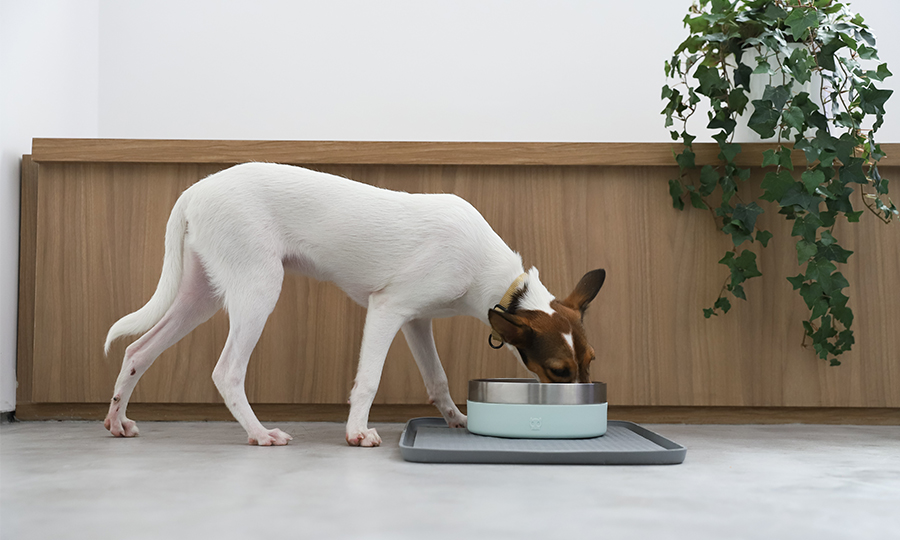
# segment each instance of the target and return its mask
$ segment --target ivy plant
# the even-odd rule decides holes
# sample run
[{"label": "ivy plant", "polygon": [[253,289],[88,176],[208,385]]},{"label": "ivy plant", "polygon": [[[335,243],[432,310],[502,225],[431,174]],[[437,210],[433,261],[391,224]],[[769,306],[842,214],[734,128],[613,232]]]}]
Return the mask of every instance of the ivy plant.
[{"label": "ivy plant", "polygon": [[[846,5],[832,0],[698,0],[683,20],[690,33],[664,65],[669,83],[662,88],[665,124],[681,151],[672,152],[681,174],[668,183],[674,207],[683,210],[687,205],[711,211],[717,227],[731,238],[733,247],[718,261],[730,271],[714,304],[703,311],[706,318],[730,311],[732,298],[745,299],[744,281],[761,275],[754,251],[745,248],[755,241],[766,247],[774,235],[757,227],[758,216],[767,210],[775,211],[792,221],[799,273],[787,278],[810,309],[802,328],[819,358],[839,366],[839,356],[853,346],[853,314],[844,291],[850,285],[839,269],[853,253],[841,246],[834,228],[839,221],[858,222],[866,209],[888,224],[899,212],[888,196],[888,180],[879,174],[878,163],[884,155],[874,136],[883,123],[885,104],[893,91],[876,86],[891,74],[886,63],[878,63],[876,42],[863,17],[850,11]],[[750,178],[750,169],[737,165],[742,146],[733,140],[739,123],[772,143],[759,164],[765,172],[760,200],[753,200],[741,185]],[[696,166],[693,145],[696,136],[688,132],[688,121],[702,104],[707,112],[707,126],[719,148],[717,165]]]}]

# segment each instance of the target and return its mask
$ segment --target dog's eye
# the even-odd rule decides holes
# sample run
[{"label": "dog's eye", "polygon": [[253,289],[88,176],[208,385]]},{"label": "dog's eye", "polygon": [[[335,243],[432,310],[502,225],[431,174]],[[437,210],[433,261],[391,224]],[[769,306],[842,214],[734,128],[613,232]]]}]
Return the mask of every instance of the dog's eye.
[{"label": "dog's eye", "polygon": [[556,377],[560,379],[566,379],[571,377],[571,370],[567,367],[562,368],[550,368],[549,371]]}]

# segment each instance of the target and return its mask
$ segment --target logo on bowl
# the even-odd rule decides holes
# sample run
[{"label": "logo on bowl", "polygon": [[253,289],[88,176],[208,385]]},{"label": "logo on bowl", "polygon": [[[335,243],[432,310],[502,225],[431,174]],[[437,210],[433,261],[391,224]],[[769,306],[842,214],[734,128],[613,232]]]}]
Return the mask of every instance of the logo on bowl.
[{"label": "logo on bowl", "polygon": [[531,430],[536,431],[541,430],[542,420],[540,417],[534,417],[530,419],[530,424]]}]

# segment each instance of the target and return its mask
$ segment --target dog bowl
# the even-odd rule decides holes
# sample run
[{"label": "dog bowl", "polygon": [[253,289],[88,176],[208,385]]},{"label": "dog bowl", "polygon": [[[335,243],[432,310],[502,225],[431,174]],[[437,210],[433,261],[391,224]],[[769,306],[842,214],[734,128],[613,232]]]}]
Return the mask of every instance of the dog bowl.
[{"label": "dog bowl", "polygon": [[513,438],[587,438],[605,435],[607,428],[606,384],[601,382],[583,383],[542,383],[532,379],[477,379],[469,381],[467,405],[467,427],[470,432],[480,435]]}]

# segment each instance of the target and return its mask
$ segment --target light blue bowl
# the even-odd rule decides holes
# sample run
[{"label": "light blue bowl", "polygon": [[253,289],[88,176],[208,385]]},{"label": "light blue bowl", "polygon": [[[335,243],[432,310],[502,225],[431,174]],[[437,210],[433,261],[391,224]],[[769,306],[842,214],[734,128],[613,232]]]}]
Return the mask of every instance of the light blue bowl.
[{"label": "light blue bowl", "polygon": [[513,438],[589,438],[604,435],[607,429],[606,383],[541,383],[532,379],[480,379],[469,381],[469,398],[467,402],[467,427],[470,432],[480,435]]}]

